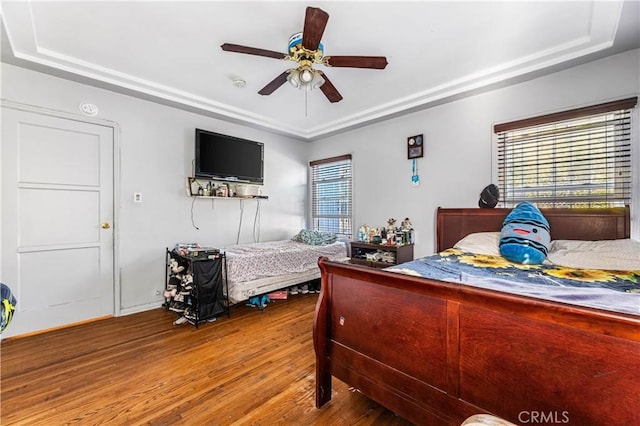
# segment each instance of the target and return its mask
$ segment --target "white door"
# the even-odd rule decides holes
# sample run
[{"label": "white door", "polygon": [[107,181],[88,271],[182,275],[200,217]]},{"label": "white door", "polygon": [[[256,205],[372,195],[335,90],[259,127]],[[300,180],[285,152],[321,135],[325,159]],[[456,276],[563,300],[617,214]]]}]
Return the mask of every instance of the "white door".
[{"label": "white door", "polygon": [[113,199],[113,128],[69,119],[20,110],[4,106],[2,110],[1,193],[1,247],[2,265],[0,280],[11,288],[18,302],[12,322],[4,332],[3,337],[29,333],[114,314]]}]

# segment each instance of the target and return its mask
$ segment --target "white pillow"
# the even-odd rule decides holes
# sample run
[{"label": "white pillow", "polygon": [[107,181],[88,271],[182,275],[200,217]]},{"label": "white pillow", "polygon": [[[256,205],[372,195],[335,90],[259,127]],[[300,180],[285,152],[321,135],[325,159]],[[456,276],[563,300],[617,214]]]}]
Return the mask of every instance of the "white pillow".
[{"label": "white pillow", "polygon": [[477,233],[473,233],[466,236],[459,241],[454,246],[454,248],[467,252],[478,254],[497,256],[501,256],[499,249],[500,232],[481,232]]},{"label": "white pillow", "polygon": [[619,239],[617,240],[583,241],[581,240],[552,240],[547,258],[549,261],[555,264],[568,267],[590,269],[621,270],[640,270],[640,242],[629,239]]}]

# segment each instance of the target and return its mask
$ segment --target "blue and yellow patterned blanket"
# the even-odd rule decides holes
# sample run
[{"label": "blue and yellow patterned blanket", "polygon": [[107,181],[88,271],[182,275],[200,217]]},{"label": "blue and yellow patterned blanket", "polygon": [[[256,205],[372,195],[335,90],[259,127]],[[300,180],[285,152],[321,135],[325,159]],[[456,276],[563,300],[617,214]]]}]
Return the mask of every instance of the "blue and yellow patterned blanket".
[{"label": "blue and yellow patterned blanket", "polygon": [[617,271],[586,269],[575,269],[552,264],[526,265],[511,262],[503,257],[468,253],[455,249],[450,249],[438,254],[422,258],[385,269],[389,271],[439,280],[468,284],[474,286],[596,308],[640,315],[640,271]]}]

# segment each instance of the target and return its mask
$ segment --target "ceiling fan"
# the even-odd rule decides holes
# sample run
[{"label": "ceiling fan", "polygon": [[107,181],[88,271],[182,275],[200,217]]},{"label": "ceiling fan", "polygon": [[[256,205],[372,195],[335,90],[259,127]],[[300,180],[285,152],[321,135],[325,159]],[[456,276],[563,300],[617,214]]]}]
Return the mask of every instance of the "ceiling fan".
[{"label": "ceiling fan", "polygon": [[324,56],[323,47],[321,39],[329,18],[328,13],[318,8],[307,7],[305,17],[303,32],[295,34],[289,40],[288,54],[257,48],[227,43],[221,45],[222,50],[232,52],[248,54],[298,62],[297,68],[288,69],[278,76],[259,91],[260,95],[269,95],[288,81],[295,87],[308,90],[320,88],[330,102],[339,102],[343,97],[323,72],[313,68],[312,64],[319,64],[329,67],[340,67],[384,69],[388,63],[385,56]]}]

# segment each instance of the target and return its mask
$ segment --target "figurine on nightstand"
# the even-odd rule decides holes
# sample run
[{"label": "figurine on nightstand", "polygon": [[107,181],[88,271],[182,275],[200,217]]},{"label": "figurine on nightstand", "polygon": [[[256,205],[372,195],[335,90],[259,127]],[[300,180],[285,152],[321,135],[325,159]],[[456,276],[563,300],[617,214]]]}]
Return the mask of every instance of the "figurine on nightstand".
[{"label": "figurine on nightstand", "polygon": [[367,242],[371,243],[375,243],[375,237],[378,233],[378,232],[377,228],[373,227],[370,227],[369,230],[368,238]]},{"label": "figurine on nightstand", "polygon": [[396,219],[392,218],[389,218],[388,220],[387,233],[391,232],[392,233],[394,232],[395,228]]},{"label": "figurine on nightstand", "polygon": [[369,227],[365,224],[359,228],[358,235],[358,241],[363,242],[368,242],[368,239]]},{"label": "figurine on nightstand", "polygon": [[412,244],[413,242],[413,230],[412,225],[409,218],[405,218],[402,222],[401,227],[402,228],[403,242],[405,244]]},{"label": "figurine on nightstand", "polygon": [[395,244],[395,227],[396,219],[392,218],[391,217],[388,221],[387,232],[387,242],[390,246]]}]

